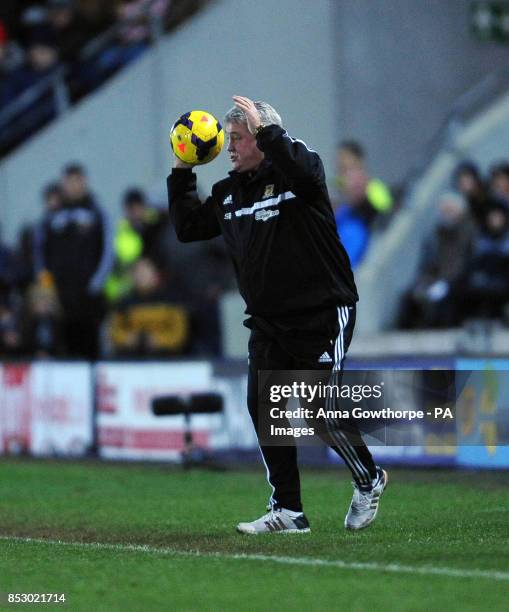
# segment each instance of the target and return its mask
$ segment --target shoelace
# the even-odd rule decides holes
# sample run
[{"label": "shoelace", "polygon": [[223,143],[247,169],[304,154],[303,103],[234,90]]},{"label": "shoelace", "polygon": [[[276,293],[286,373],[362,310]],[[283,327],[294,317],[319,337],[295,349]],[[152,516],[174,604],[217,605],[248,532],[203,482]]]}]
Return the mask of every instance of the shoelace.
[{"label": "shoelace", "polygon": [[355,509],[366,509],[370,507],[372,498],[372,492],[364,492],[359,489],[355,484],[354,486],[353,505]]},{"label": "shoelace", "polygon": [[370,506],[373,498],[373,490],[378,486],[381,478],[380,474],[374,482],[373,480],[373,489],[370,491],[361,491],[355,482],[352,483],[354,490],[353,503],[354,507],[361,509],[362,507],[366,508]]}]

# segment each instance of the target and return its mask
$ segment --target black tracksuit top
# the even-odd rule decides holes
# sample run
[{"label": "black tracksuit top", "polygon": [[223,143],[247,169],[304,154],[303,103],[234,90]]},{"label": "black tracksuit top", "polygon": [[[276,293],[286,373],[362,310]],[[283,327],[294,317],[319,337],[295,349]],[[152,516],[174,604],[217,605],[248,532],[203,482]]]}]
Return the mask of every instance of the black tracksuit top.
[{"label": "black tracksuit top", "polygon": [[178,237],[183,242],[209,239],[222,234],[233,260],[240,292],[247,305],[246,314],[271,320],[341,305],[355,305],[358,297],[349,258],[339,239],[326,185],[323,165],[317,153],[311,150],[301,141],[293,139],[280,126],[270,125],[260,130],[257,136],[257,145],[266,158],[255,172],[229,172],[231,176],[213,185],[211,196],[202,204],[196,193],[196,175],[189,169],[173,169],[167,181],[170,215]]}]

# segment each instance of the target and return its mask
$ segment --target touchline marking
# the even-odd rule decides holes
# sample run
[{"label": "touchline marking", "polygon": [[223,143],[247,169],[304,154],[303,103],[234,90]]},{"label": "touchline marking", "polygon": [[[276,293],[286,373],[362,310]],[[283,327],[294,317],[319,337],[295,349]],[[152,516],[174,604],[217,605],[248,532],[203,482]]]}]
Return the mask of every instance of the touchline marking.
[{"label": "touchline marking", "polygon": [[175,556],[204,557],[222,559],[272,562],[287,565],[296,565],[330,567],[351,570],[369,570],[396,573],[401,573],[425,575],[434,575],[463,578],[480,578],[509,581],[509,572],[490,570],[470,569],[424,566],[413,566],[397,564],[382,564],[374,562],[349,562],[308,557],[295,557],[245,553],[233,554],[216,552],[184,551],[176,549],[143,545],[82,542],[75,542],[26,537],[8,536],[0,536],[0,541],[4,541],[84,548],[125,552],[137,552]]}]

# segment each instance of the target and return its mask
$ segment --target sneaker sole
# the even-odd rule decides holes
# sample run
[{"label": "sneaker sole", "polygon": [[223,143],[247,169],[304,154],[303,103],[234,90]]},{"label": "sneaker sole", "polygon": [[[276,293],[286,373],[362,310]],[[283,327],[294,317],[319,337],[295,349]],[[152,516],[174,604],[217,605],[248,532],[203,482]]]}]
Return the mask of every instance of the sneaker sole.
[{"label": "sneaker sole", "polygon": [[[345,528],[350,531],[356,531],[361,530],[367,527],[376,519],[379,507],[379,503],[372,518],[363,524],[357,527],[348,526],[345,519]],[[386,489],[388,485],[389,480],[387,471],[382,469],[384,476],[385,483],[383,488],[380,494],[379,498],[380,500]]]},{"label": "sneaker sole", "polygon": [[295,529],[289,529],[285,530],[261,532],[253,531],[246,531],[242,530],[237,527],[236,530],[239,534],[246,535],[254,536],[258,535],[283,534],[296,534],[311,533],[311,528]]}]

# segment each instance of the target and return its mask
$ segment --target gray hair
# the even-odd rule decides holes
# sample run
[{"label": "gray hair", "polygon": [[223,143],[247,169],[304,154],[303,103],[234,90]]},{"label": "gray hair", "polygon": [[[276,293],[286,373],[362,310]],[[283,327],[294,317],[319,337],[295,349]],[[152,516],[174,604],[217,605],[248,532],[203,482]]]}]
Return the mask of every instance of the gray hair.
[{"label": "gray hair", "polygon": [[[262,101],[255,101],[254,104],[260,114],[261,122],[265,125],[270,125],[274,124],[282,127],[282,119],[276,110],[266,102]],[[247,122],[244,111],[235,106],[226,113],[224,120],[225,123],[241,123],[246,124]]]}]

